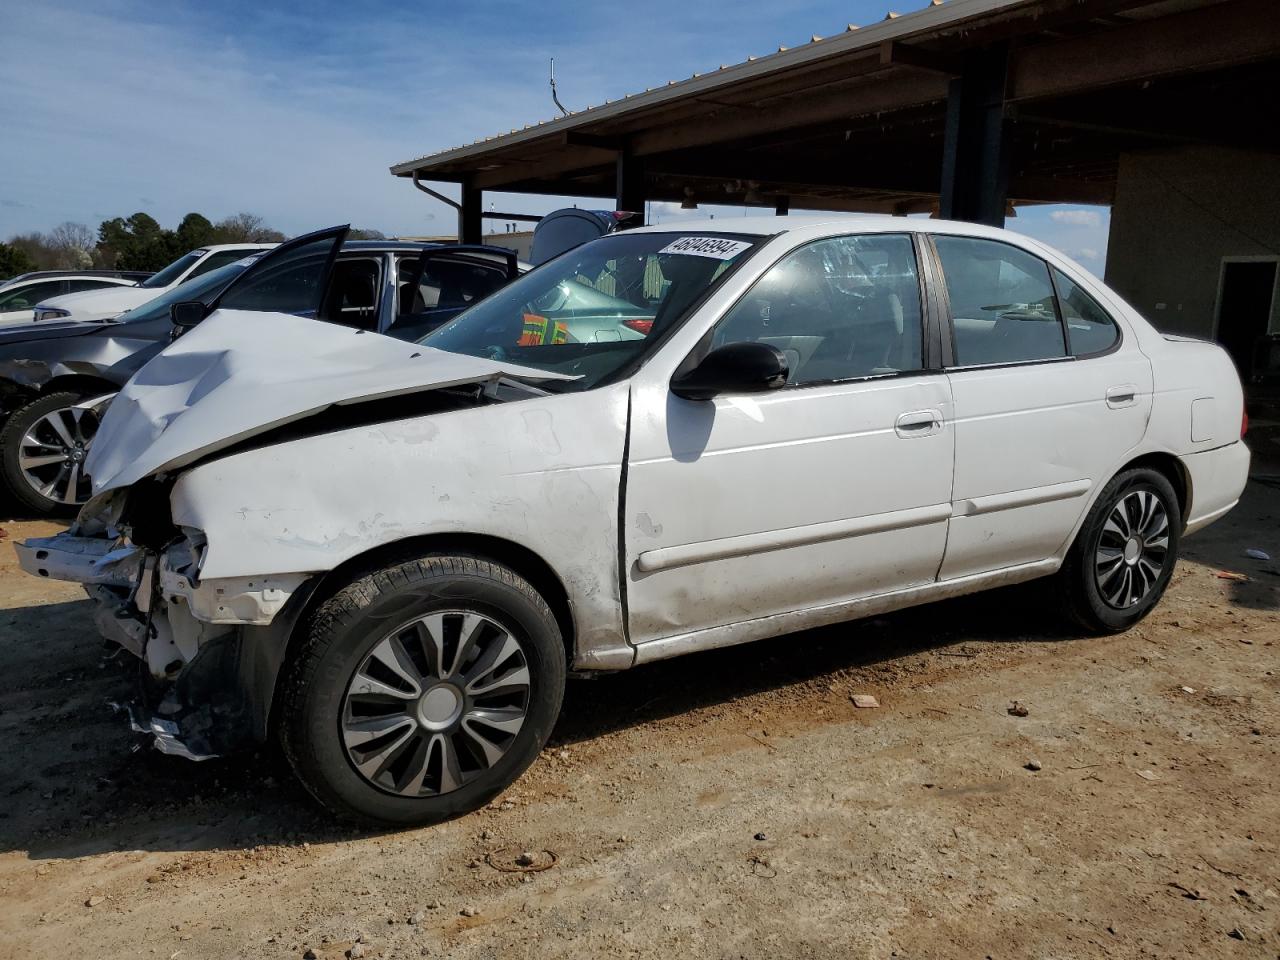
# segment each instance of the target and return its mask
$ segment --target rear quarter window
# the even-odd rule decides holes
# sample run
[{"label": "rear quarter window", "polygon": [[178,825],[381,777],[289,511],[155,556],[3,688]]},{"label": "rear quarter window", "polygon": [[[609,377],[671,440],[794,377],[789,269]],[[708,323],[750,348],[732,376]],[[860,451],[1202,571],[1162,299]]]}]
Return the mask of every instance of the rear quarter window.
[{"label": "rear quarter window", "polygon": [[1119,331],[1115,322],[1092,297],[1056,267],[1052,271],[1058,298],[1058,302],[1067,331],[1069,350],[1073,356],[1085,356],[1106,352],[1119,341]]}]

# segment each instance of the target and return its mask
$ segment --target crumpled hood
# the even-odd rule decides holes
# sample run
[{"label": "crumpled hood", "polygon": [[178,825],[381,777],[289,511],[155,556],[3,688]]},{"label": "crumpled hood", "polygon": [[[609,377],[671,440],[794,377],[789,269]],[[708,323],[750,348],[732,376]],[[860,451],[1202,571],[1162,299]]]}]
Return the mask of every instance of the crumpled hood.
[{"label": "crumpled hood", "polygon": [[38,306],[54,307],[69,311],[71,320],[91,320],[114,317],[143,304],[166,292],[166,288],[146,288],[134,286],[113,286],[53,297],[40,302]]},{"label": "crumpled hood", "polygon": [[102,421],[86,463],[95,494],[132,484],[147,476],[186,465],[211,452],[333,406],[471,383],[493,381],[504,375],[524,379],[563,380],[575,378],[498,361],[461,355],[287,314],[219,310],[141,368],[114,399]]}]

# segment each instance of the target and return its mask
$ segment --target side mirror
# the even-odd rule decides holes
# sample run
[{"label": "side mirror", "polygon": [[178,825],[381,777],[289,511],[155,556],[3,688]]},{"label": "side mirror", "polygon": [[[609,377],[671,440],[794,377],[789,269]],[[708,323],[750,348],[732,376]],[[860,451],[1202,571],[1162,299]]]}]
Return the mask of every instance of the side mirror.
[{"label": "side mirror", "polygon": [[787,359],[779,349],[767,343],[748,341],[727,344],[710,352],[695,368],[671,380],[671,389],[676,395],[689,400],[709,400],[722,393],[756,393],[776,389],[785,385],[790,372]]},{"label": "side mirror", "polygon": [[206,304],[200,301],[182,301],[171,305],[170,312],[171,321],[174,326],[185,330],[195,326],[204,319],[207,314]]}]

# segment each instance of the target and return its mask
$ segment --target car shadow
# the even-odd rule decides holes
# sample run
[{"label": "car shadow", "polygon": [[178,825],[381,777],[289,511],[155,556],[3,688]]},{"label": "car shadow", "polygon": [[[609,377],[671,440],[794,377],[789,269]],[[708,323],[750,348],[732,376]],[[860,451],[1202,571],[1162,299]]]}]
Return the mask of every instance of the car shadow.
[{"label": "car shadow", "polygon": [[[0,851],[24,851],[31,859],[61,859],[122,850],[182,852],[339,841],[372,834],[334,821],[310,802],[273,749],[197,763],[161,755],[129,733],[126,718],[108,705],[134,695],[139,667],[127,654],[106,658],[97,641],[88,600],[0,610],[0,670],[9,680],[0,698]],[[963,645],[955,655],[974,657],[982,644],[1060,640],[1072,634],[1044,627],[1043,604],[1035,590],[1026,587],[1006,589],[893,614],[666,661],[598,679],[571,681],[551,746],[581,743],[617,730],[770,691],[801,686],[845,670],[885,665],[919,653]]]},{"label": "car shadow", "polygon": [[1181,546],[1182,559],[1207,566],[1213,573],[1225,599],[1237,606],[1260,611],[1280,611],[1280,475],[1254,475],[1247,483],[1238,506],[1222,520],[1185,539]]}]

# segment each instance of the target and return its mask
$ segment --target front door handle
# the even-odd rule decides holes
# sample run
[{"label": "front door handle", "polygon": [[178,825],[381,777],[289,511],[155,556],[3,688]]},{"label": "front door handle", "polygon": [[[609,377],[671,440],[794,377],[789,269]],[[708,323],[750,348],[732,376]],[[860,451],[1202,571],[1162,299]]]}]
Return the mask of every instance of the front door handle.
[{"label": "front door handle", "polygon": [[895,431],[902,438],[912,438],[928,436],[935,434],[941,430],[942,422],[942,414],[940,410],[934,409],[921,410],[906,412],[898,416],[895,423]]},{"label": "front door handle", "polygon": [[1112,408],[1120,408],[1130,406],[1136,402],[1137,394],[1137,386],[1133,384],[1123,384],[1108,388],[1105,395],[1107,405]]}]

